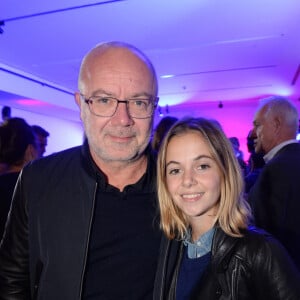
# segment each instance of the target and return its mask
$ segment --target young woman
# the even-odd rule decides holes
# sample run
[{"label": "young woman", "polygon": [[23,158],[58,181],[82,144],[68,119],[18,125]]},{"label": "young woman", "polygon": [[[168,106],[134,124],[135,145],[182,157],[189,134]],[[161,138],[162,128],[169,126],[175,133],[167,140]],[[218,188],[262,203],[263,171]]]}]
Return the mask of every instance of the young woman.
[{"label": "young woman", "polygon": [[238,163],[235,157],[230,143],[220,127],[213,122],[202,118],[188,118],[177,122],[170,130],[165,138],[158,155],[158,192],[161,217],[161,226],[165,234],[165,238],[162,244],[161,255],[155,285],[155,300],[174,299],[178,300],[189,299],[220,299],[245,300],[300,299],[300,275],[283,246],[269,234],[250,225],[251,219],[251,213],[247,203],[243,198],[243,180]]}]

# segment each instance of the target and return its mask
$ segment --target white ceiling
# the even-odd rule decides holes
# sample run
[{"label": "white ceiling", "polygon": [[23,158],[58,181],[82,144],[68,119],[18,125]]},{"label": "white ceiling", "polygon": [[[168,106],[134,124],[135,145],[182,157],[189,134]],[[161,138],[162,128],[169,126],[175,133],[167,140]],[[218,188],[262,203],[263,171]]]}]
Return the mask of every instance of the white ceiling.
[{"label": "white ceiling", "polygon": [[[36,0],[1,0],[0,5],[0,21],[4,20],[3,32],[0,36],[0,104],[7,104],[63,117],[69,114],[78,120],[78,116],[72,95],[77,87],[77,76],[81,59],[91,47],[100,42],[111,40],[119,40],[131,43],[143,50],[154,63],[159,77],[160,93],[160,105],[180,105],[181,109],[190,109],[197,104],[224,101],[249,101],[275,94],[286,95],[296,102],[300,97],[300,35],[300,0],[127,0],[119,1],[63,0],[40,1]],[[164,78],[165,75],[175,75],[170,78]]]}]

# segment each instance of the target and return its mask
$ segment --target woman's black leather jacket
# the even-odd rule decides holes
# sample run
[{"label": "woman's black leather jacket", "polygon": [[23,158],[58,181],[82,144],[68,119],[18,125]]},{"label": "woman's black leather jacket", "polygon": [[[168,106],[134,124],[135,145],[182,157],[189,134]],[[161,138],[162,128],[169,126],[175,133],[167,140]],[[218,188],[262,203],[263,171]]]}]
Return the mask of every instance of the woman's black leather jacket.
[{"label": "woman's black leather jacket", "polygon": [[[220,300],[280,300],[300,300],[300,275],[283,246],[271,236],[265,232],[253,227],[248,229],[242,238],[237,238],[226,235],[220,228],[216,228],[212,246],[212,259],[209,267],[200,283],[193,292],[191,299]],[[156,278],[154,297],[155,300],[164,300],[175,299],[176,293],[176,284],[178,271],[184,246],[182,242],[174,240],[168,240],[164,238],[161,248],[161,255]]]}]

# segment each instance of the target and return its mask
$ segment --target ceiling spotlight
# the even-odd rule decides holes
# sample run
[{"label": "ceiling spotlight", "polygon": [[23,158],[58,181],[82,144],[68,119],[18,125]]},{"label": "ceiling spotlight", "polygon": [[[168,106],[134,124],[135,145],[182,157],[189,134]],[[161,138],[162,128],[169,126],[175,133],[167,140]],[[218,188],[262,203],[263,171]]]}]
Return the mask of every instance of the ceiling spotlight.
[{"label": "ceiling spotlight", "polygon": [[161,75],[160,78],[165,79],[174,77],[176,75],[171,74],[167,74],[165,75]]},{"label": "ceiling spotlight", "polygon": [[222,109],[223,108],[223,104],[221,100],[218,105],[218,108]]}]

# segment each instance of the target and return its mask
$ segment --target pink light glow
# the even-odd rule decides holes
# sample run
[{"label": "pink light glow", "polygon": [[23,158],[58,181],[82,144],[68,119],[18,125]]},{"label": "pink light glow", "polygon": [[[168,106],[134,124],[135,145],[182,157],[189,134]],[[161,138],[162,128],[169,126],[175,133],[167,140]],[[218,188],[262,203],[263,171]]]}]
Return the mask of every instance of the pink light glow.
[{"label": "pink light glow", "polygon": [[43,102],[38,100],[30,99],[19,99],[21,100],[17,100],[16,102],[21,105],[28,106],[48,106],[50,105],[46,102]]}]

